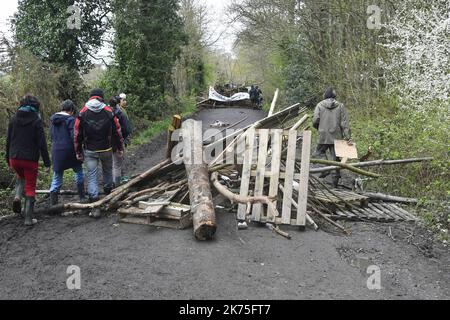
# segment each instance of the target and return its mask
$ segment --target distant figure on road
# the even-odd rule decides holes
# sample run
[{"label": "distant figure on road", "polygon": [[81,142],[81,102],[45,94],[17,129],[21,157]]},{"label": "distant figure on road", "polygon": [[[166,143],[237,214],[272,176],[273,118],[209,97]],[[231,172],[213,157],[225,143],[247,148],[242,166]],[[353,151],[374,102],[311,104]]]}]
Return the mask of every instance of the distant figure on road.
[{"label": "distant figure on road", "polygon": [[[319,132],[318,144],[316,154],[316,156],[323,159],[327,159],[326,151],[329,150],[333,161],[341,161],[336,156],[334,144],[334,140],[340,140],[345,139],[351,143],[351,132],[349,125],[348,113],[344,105],[336,100],[336,91],[332,88],[328,88],[324,94],[324,100],[318,104],[314,112],[313,125]],[[333,187],[337,188],[341,176],[340,174],[340,170],[335,170],[333,177]],[[320,176],[322,178],[326,177],[329,173],[325,173]]]},{"label": "distant figure on road", "polygon": [[256,95],[257,107],[260,109],[262,109],[263,103],[263,97],[261,89],[257,86],[255,87]]},{"label": "distant figure on road", "polygon": [[254,85],[252,85],[250,91],[249,90],[250,99],[253,107],[254,109],[257,105],[257,92]]}]

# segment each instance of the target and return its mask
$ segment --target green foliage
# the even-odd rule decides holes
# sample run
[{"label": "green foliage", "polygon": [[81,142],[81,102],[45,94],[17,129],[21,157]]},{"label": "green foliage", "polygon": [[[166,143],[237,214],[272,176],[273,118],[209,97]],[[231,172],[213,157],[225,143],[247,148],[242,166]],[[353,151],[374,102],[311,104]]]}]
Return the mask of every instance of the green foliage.
[{"label": "green foliage", "polygon": [[[16,45],[21,48],[25,48],[37,59],[50,64],[52,70],[58,68],[56,76],[58,80],[57,88],[58,92],[57,97],[61,100],[71,99],[79,104],[83,101],[81,97],[86,90],[84,87],[80,72],[86,72],[93,67],[91,59],[97,51],[101,48],[103,35],[109,28],[107,16],[111,8],[111,0],[55,0],[51,1],[31,0],[20,0],[17,12],[12,22]],[[68,7],[75,4],[81,11],[81,20],[80,29],[74,28],[69,28],[67,24],[71,16]]]},{"label": "green foliage", "polygon": [[[168,128],[171,123],[172,119],[167,117],[166,119],[158,121],[153,121],[145,120],[139,124],[141,128],[143,129],[138,131],[141,133],[133,136],[131,146],[133,148],[137,147],[146,143],[153,138],[164,132]],[[184,97],[181,102],[177,113],[184,117],[190,115],[195,111],[196,107],[195,98],[191,97]]]},{"label": "green foliage", "polygon": [[[18,9],[13,21],[13,27],[17,44],[28,49],[36,56],[44,61],[66,66],[71,70],[88,70],[93,66],[89,57],[100,48],[102,43],[102,37],[108,28],[108,23],[106,17],[111,8],[111,0],[54,0],[50,1],[34,0],[19,0]],[[71,15],[67,8],[74,4],[80,8],[82,16],[80,28],[68,28],[67,23]]]},{"label": "green foliage", "polygon": [[114,41],[115,55],[114,64],[107,73],[103,82],[109,92],[115,92],[123,91],[131,94],[130,99],[130,108],[136,116],[154,119],[166,115],[169,111],[165,95],[171,85],[171,73],[177,59],[181,53],[181,46],[186,43],[186,37],[183,31],[183,26],[181,18],[177,13],[178,7],[178,2],[174,0],[154,0],[150,1],[116,0],[114,4],[114,26],[116,33]]}]

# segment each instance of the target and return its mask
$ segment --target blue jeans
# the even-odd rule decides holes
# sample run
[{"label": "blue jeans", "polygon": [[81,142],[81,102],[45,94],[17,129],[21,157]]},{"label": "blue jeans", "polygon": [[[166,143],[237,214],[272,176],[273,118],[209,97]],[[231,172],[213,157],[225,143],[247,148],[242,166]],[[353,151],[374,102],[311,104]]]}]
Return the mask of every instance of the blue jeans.
[{"label": "blue jeans", "polygon": [[112,172],[113,162],[112,157],[113,159],[112,151],[106,152],[96,152],[85,150],[84,154],[85,156],[85,163],[87,171],[87,175],[88,185],[87,189],[88,193],[90,199],[98,199],[99,194],[98,181],[98,167],[101,162],[103,178],[103,185],[105,190],[113,188],[113,177]]},{"label": "blue jeans", "polygon": [[[51,185],[50,192],[55,193],[59,192],[61,188],[63,183],[64,171],[60,172],[53,172],[52,182]],[[84,184],[84,175],[82,166],[81,164],[71,169],[74,171],[75,175],[75,182],[77,185],[82,184]]]}]

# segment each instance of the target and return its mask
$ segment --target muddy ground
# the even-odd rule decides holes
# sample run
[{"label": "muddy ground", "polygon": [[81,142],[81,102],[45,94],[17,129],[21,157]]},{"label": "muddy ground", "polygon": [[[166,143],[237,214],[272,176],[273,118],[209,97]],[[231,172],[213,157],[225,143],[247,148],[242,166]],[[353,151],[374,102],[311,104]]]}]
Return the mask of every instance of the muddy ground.
[{"label": "muddy ground", "polygon": [[[351,236],[345,236],[329,227],[317,232],[308,229],[304,232],[286,228],[292,234],[292,240],[286,240],[262,227],[251,225],[248,230],[238,231],[233,213],[217,212],[218,228],[214,242],[199,242],[194,239],[191,229],[180,231],[125,224],[117,225],[115,214],[95,221],[86,215],[71,217],[41,216],[38,225],[31,229],[24,228],[21,218],[4,219],[0,223],[0,299],[243,299],[450,299],[450,257],[449,250],[433,242],[430,234],[415,225],[407,224],[345,223],[352,231]],[[165,146],[165,137],[161,136],[144,146],[128,153],[127,169],[129,174],[138,173],[162,159]],[[250,115],[241,127],[263,116],[263,112],[234,109],[227,110],[203,111],[195,117],[204,120],[205,127],[217,119],[231,123]],[[70,264],[81,268],[81,290],[67,290],[67,268]],[[366,273],[368,265],[378,266],[381,273],[381,290],[369,290],[366,283],[370,275]]]}]

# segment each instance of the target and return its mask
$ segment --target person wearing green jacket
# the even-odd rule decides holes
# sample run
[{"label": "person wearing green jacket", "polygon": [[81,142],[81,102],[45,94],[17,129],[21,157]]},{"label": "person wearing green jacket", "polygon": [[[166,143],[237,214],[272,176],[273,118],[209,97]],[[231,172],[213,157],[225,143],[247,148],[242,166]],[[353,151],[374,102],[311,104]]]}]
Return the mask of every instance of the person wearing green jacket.
[{"label": "person wearing green jacket", "polygon": [[[313,127],[319,131],[318,145],[317,147],[316,156],[323,159],[327,159],[326,153],[328,149],[331,155],[331,160],[336,161],[341,161],[336,156],[334,144],[334,140],[346,140],[351,144],[351,131],[349,125],[349,120],[348,113],[344,105],[336,100],[337,95],[335,90],[332,88],[328,88],[324,94],[324,100],[317,105],[314,114],[313,123]],[[340,170],[335,170],[333,176],[333,187],[337,188],[340,178]],[[326,172],[320,176],[323,178],[327,176]]]}]

